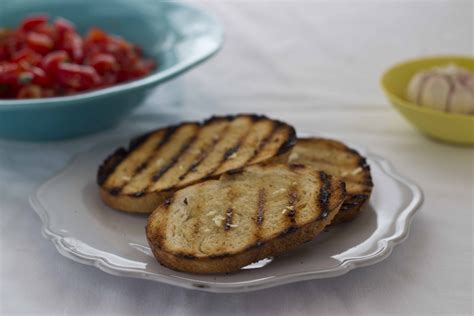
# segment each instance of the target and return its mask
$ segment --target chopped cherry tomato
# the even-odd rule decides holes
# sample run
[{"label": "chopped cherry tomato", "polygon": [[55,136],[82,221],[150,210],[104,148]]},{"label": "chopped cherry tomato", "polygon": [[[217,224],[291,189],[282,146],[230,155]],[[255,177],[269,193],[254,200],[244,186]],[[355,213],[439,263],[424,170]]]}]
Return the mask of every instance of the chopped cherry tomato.
[{"label": "chopped cherry tomato", "polygon": [[52,23],[48,23],[47,15],[37,15],[25,18],[16,30],[0,29],[0,98],[27,98],[48,97],[72,94],[87,90],[105,87],[144,76],[150,73],[155,67],[155,63],[151,60],[144,58],[140,48],[120,37],[111,35],[93,26],[83,38],[76,31],[73,23],[63,18],[58,18]]},{"label": "chopped cherry tomato", "polygon": [[101,80],[98,74],[94,68],[90,66],[83,65],[63,63],[59,64],[57,73],[58,81],[65,86],[79,90],[83,90],[92,88],[101,85]]},{"label": "chopped cherry tomato", "polygon": [[45,71],[50,73],[54,75],[56,73],[58,66],[60,63],[68,61],[69,59],[67,52],[60,50],[59,51],[55,51],[47,54],[43,59],[41,65],[41,66]]},{"label": "chopped cherry tomato", "polygon": [[4,45],[0,45],[0,62],[3,61],[9,60],[8,59],[9,55],[7,49]]},{"label": "chopped cherry tomato", "polygon": [[78,34],[74,33],[65,33],[64,35],[63,42],[61,48],[62,49],[69,53],[72,58],[73,61],[77,62],[81,62],[84,56],[83,47],[83,43],[82,39]]},{"label": "chopped cherry tomato", "polygon": [[65,18],[59,17],[54,22],[54,26],[56,30],[62,34],[66,32],[74,32],[75,30],[74,24]]},{"label": "chopped cherry tomato", "polygon": [[34,31],[36,33],[38,33],[43,34],[47,36],[55,42],[57,41],[59,35],[57,30],[51,25],[47,24],[43,24],[38,26],[37,26]]},{"label": "chopped cherry tomato", "polygon": [[86,41],[89,42],[105,42],[107,39],[108,38],[107,33],[95,27],[92,27],[89,31],[85,38]]},{"label": "chopped cherry tomato", "polygon": [[150,64],[142,61],[140,61],[136,63],[134,67],[130,72],[131,78],[138,78],[143,76],[149,73],[152,67]]},{"label": "chopped cherry tomato", "polygon": [[32,81],[34,84],[38,84],[38,85],[47,87],[48,86],[51,84],[51,81],[44,70],[38,67],[31,67],[30,71],[33,75],[33,77]]},{"label": "chopped cherry tomato", "polygon": [[24,47],[26,46],[25,39],[26,37],[24,32],[23,32],[15,31],[17,32],[12,32],[5,40],[4,44],[9,55],[12,56],[16,51],[20,50]]},{"label": "chopped cherry tomato", "polygon": [[28,48],[24,48],[14,54],[11,58],[11,61],[19,63],[21,61],[25,61],[29,63],[31,65],[37,65],[41,62],[42,58],[43,57],[32,50]]},{"label": "chopped cherry tomato", "polygon": [[39,25],[47,23],[48,19],[48,15],[35,15],[24,19],[20,26],[20,29],[24,31],[30,31],[32,30]]},{"label": "chopped cherry tomato", "polygon": [[93,56],[89,59],[89,64],[93,67],[101,74],[103,74],[110,71],[117,71],[119,66],[114,56],[110,54],[97,54]]},{"label": "chopped cherry tomato", "polygon": [[37,33],[33,32],[31,32],[27,34],[27,36],[26,41],[29,48],[41,54],[45,54],[49,52],[53,48],[54,44],[54,43],[50,37],[44,34]]},{"label": "chopped cherry tomato", "polygon": [[17,64],[13,63],[0,63],[0,84],[9,84],[16,83],[18,74],[19,72],[19,67]]}]

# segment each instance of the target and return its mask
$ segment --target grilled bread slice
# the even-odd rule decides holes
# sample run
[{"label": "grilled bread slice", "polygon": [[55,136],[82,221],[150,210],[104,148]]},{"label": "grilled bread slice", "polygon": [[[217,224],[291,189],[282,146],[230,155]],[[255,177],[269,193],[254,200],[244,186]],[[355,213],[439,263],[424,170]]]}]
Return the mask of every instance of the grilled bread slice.
[{"label": "grilled bread slice", "polygon": [[347,197],[339,212],[333,221],[334,224],[349,221],[356,217],[359,213],[363,204],[369,199],[373,186],[370,169],[365,158],[356,151],[337,141],[323,138],[304,138],[298,140],[290,155],[289,163],[302,163],[335,176],[339,177],[346,183]]},{"label": "grilled bread slice", "polygon": [[202,123],[196,122],[189,122],[156,130],[134,140],[130,144],[128,149],[120,148],[105,160],[99,169],[97,179],[100,189],[101,198],[110,206],[116,209],[129,212],[150,213],[176,190],[207,179],[216,177],[225,172],[239,169],[245,166],[267,161],[271,159],[287,161],[290,149],[297,142],[294,128],[282,122],[270,119],[264,116],[250,115],[237,115],[235,116],[213,117]]},{"label": "grilled bread slice", "polygon": [[242,267],[264,258],[285,252],[313,239],[336,215],[345,198],[345,191],[343,182],[324,173],[303,165],[294,165],[267,163],[247,167],[236,173],[226,173],[217,180],[210,180],[179,190],[168,200],[154,211],[149,218],[146,228],[147,239],[156,258],[161,264],[172,269],[194,273],[220,273],[236,271]]}]

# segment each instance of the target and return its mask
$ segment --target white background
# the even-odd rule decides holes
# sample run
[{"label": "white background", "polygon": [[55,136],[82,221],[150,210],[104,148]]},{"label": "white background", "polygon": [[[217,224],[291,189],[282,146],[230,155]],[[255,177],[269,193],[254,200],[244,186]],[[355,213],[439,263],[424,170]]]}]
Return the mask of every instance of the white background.
[{"label": "white background", "polygon": [[[473,225],[474,150],[435,142],[419,134],[388,105],[378,85],[380,74],[390,65],[407,58],[437,54],[473,54],[473,1],[429,1],[225,2],[194,3],[217,15],[226,28],[226,42],[223,50],[213,59],[181,77],[159,88],[141,109],[117,128],[89,137],[64,142],[36,144],[0,141],[0,292],[0,314],[27,313],[56,314],[172,314],[315,315],[370,315],[391,314],[414,315],[450,314],[471,315],[473,306]],[[75,153],[88,149],[96,143],[117,135],[130,136],[144,130],[185,119],[203,118],[213,113],[259,112],[287,121],[301,131],[329,134],[367,147],[373,152],[388,158],[400,172],[418,183],[424,191],[425,201],[414,221],[409,239],[395,249],[388,259],[376,265],[356,270],[338,278],[310,281],[244,294],[221,295],[186,290],[142,280],[119,278],[63,258],[40,234],[40,220],[28,204],[27,198],[37,186],[63,167]]]}]

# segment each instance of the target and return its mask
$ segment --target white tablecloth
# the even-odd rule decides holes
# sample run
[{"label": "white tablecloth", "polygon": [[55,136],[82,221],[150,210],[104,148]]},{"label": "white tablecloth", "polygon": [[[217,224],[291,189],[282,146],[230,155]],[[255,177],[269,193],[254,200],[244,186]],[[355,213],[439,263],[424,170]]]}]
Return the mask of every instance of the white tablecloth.
[{"label": "white tablecloth", "polygon": [[[473,293],[473,237],[472,233],[474,153],[472,149],[438,143],[421,136],[388,105],[378,86],[378,79],[382,71],[391,64],[407,58],[432,54],[473,54],[473,3],[469,1],[398,1],[316,2],[207,2],[198,4],[219,16],[227,31],[225,47],[215,58],[187,74],[157,89],[143,107],[117,128],[90,137],[55,143],[0,142],[0,205],[1,227],[0,272],[0,313],[91,314],[139,314],[157,313],[163,315],[223,315],[228,314],[259,315],[334,314],[367,315],[394,314],[410,315],[455,314],[472,315]],[[414,221],[409,239],[396,248],[389,258],[376,265],[356,270],[337,278],[303,282],[250,293],[219,295],[186,290],[143,280],[119,278],[62,257],[40,234],[40,220],[28,204],[27,198],[37,186],[63,167],[74,154],[87,149],[96,143],[118,134],[126,136],[154,127],[184,119],[202,118],[214,113],[259,112],[291,122],[301,131],[330,134],[362,145],[392,161],[396,168],[419,184],[424,191],[425,201]]]}]

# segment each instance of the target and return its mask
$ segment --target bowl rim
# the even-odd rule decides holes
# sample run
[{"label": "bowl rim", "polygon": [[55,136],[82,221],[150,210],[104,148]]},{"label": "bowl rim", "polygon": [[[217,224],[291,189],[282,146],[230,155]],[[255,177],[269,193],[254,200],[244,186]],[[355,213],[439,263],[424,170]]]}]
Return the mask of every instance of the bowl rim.
[{"label": "bowl rim", "polygon": [[184,8],[191,10],[200,15],[214,25],[213,36],[217,39],[215,48],[205,54],[201,54],[182,62],[176,64],[164,70],[160,71],[159,66],[153,73],[138,79],[133,80],[108,87],[67,96],[62,96],[31,99],[0,99],[0,110],[13,110],[41,108],[61,107],[98,98],[115,95],[139,89],[153,86],[169,80],[206,61],[220,51],[224,42],[224,29],[216,16],[196,6],[180,2],[167,2],[167,5]]},{"label": "bowl rim", "polygon": [[431,56],[410,59],[394,64],[384,71],[380,79],[380,85],[386,96],[393,100],[392,105],[405,108],[409,110],[416,111],[420,113],[438,116],[448,117],[454,119],[466,119],[474,121],[474,114],[466,114],[451,112],[445,112],[424,107],[422,107],[399,96],[391,92],[386,82],[387,78],[391,76],[395,70],[408,66],[410,64],[418,63],[423,61],[438,60],[454,61],[459,60],[466,60],[474,62],[474,58],[467,55],[435,55]]}]

